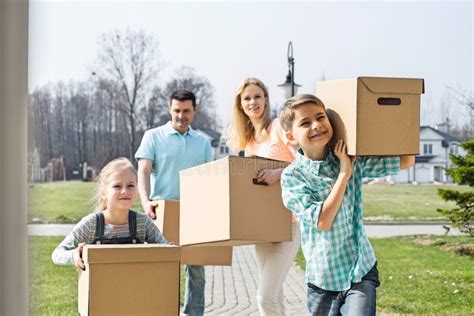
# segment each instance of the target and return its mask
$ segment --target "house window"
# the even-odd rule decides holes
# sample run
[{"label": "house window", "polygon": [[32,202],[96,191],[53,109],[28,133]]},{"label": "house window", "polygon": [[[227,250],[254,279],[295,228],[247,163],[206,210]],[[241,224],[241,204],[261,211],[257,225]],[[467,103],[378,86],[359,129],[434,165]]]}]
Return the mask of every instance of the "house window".
[{"label": "house window", "polygon": [[432,144],[424,144],[423,147],[423,154],[427,155],[431,155],[432,153]]},{"label": "house window", "polygon": [[452,154],[458,154],[458,146],[454,145],[452,146],[450,146],[449,153]]},{"label": "house window", "polygon": [[220,154],[228,154],[229,152],[229,148],[226,146],[220,146]]}]

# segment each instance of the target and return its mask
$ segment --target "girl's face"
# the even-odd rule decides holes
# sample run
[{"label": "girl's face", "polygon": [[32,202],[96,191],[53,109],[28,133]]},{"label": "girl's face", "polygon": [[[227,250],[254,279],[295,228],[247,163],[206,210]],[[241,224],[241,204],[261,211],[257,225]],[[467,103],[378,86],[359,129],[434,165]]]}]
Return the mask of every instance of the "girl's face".
[{"label": "girl's face", "polygon": [[110,174],[107,178],[103,189],[101,193],[101,197],[106,200],[108,210],[124,210],[128,211],[134,203],[137,197],[137,192],[136,185],[137,179],[135,173],[128,169],[122,169],[114,172]]},{"label": "girl's face", "polygon": [[264,113],[267,100],[264,93],[263,89],[258,86],[254,84],[250,84],[242,91],[241,96],[241,105],[244,112],[250,119],[255,118],[253,119],[258,119],[262,118]]}]

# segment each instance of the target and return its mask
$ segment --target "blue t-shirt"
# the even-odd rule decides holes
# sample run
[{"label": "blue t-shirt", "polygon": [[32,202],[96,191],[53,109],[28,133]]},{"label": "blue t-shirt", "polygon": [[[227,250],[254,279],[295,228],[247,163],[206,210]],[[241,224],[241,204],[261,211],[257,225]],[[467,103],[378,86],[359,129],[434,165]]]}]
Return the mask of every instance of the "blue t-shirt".
[{"label": "blue t-shirt", "polygon": [[135,159],[148,159],[153,161],[152,172],[150,178],[150,199],[179,199],[179,171],[199,165],[208,162],[212,160],[212,151],[210,141],[189,127],[188,131],[183,134],[181,134],[172,127],[171,121],[162,126],[146,131],[143,137],[140,145],[135,155]]}]

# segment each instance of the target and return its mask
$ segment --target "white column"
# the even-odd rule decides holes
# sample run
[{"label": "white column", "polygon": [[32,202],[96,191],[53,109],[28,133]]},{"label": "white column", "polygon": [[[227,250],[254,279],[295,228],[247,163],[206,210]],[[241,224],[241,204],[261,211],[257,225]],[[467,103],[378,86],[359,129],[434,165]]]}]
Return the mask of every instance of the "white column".
[{"label": "white column", "polygon": [[0,315],[28,315],[28,283],[27,254],[27,103],[28,93],[27,89],[28,75],[27,71],[28,59],[28,0],[0,0],[0,280]]}]

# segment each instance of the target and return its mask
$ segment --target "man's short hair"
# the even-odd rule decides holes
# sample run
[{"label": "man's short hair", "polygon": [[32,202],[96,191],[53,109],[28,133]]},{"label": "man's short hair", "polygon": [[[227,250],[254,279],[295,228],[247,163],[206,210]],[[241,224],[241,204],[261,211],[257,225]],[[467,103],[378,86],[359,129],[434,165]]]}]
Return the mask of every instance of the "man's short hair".
[{"label": "man's short hair", "polygon": [[308,103],[320,106],[326,111],[325,105],[320,99],[313,95],[309,94],[301,94],[290,98],[286,100],[284,105],[280,114],[280,123],[285,131],[290,131],[292,127],[293,122],[295,118],[294,110],[299,107],[303,105]]},{"label": "man's short hair", "polygon": [[170,107],[173,100],[182,101],[191,100],[192,102],[193,107],[196,108],[196,98],[194,94],[191,91],[187,90],[177,90],[173,92],[170,97]]}]

